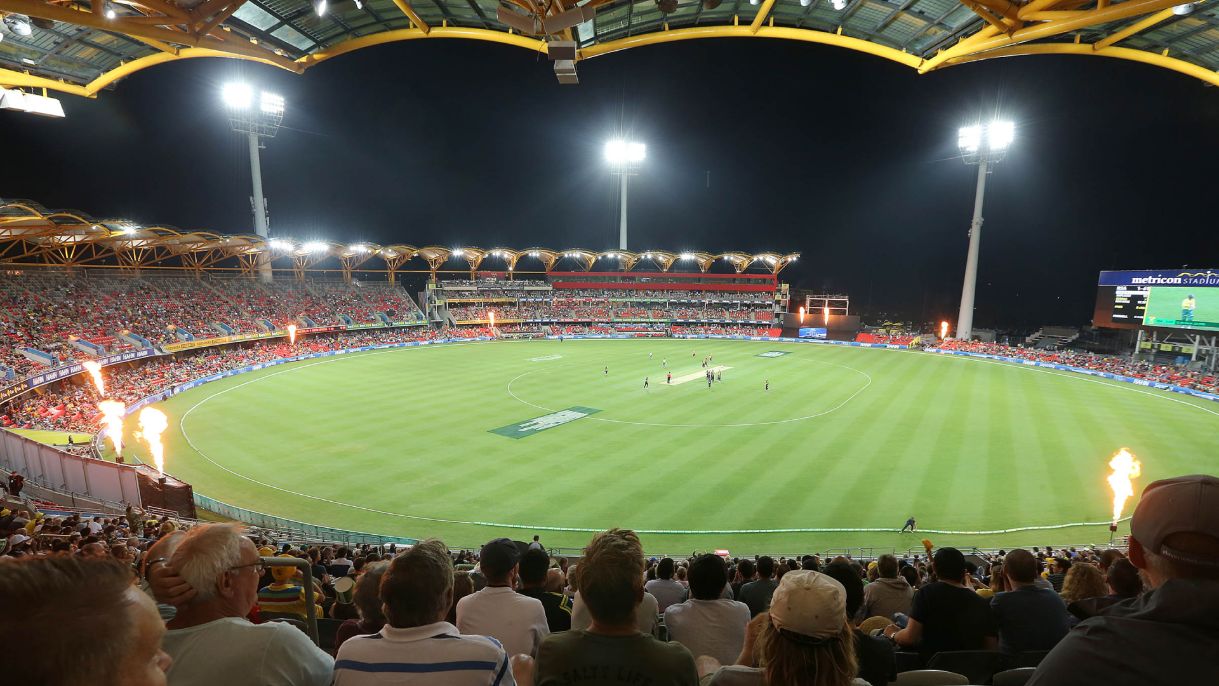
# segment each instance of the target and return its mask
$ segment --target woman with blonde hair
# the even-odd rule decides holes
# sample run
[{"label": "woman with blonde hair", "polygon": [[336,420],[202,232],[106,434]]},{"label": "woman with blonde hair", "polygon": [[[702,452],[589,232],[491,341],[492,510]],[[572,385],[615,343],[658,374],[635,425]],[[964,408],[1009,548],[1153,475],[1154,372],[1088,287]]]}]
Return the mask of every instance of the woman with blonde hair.
[{"label": "woman with blonde hair", "polygon": [[847,686],[866,683],[855,679],[857,664],[853,631],[846,614],[846,589],[832,577],[810,570],[794,570],[785,574],[774,592],[769,612],[760,613],[748,626],[744,647],[736,665],[721,667],[711,658],[700,658],[698,663],[700,674],[712,674],[709,685],[730,684],[754,684],[760,686]]},{"label": "woman with blonde hair", "polygon": [[1077,601],[1106,595],[1107,591],[1104,574],[1095,565],[1084,563],[1072,564],[1065,577],[1060,595],[1067,604]]}]

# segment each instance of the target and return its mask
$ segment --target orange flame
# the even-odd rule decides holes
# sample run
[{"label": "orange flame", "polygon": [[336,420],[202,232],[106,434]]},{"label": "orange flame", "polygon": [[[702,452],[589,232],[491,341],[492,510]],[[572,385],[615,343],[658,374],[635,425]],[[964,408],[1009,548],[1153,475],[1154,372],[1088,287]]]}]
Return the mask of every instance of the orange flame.
[{"label": "orange flame", "polygon": [[1108,463],[1113,472],[1106,478],[1113,492],[1113,520],[1115,524],[1121,517],[1125,501],[1133,495],[1133,488],[1132,479],[1141,475],[1141,463],[1125,448],[1121,448]]},{"label": "orange flame", "polygon": [[830,314],[830,309],[827,305],[823,308],[824,322],[828,327],[828,322]]},{"label": "orange flame", "polygon": [[493,328],[495,327],[495,315],[494,311],[490,311],[489,314],[489,319],[490,327]]},{"label": "orange flame", "polygon": [[140,436],[148,445],[158,472],[164,473],[164,446],[161,439],[161,435],[168,427],[168,420],[166,415],[160,410],[150,407],[144,407],[138,415],[138,422],[141,429]]},{"label": "orange flame", "polygon": [[289,324],[287,327],[290,343],[294,345],[296,338],[297,326],[294,324]]},{"label": "orange flame", "polygon": [[800,324],[804,324],[805,314],[805,310],[804,306],[800,306],[798,309],[799,316],[799,320]]},{"label": "orange flame", "polygon": [[87,360],[81,364],[90,375],[94,384],[103,398],[106,394],[105,385],[101,372],[101,367],[100,363],[94,360]]},{"label": "orange flame", "polygon": [[941,321],[940,326],[940,339],[946,339],[949,325],[947,321]]},{"label": "orange flame", "polygon": [[102,421],[105,436],[110,440],[117,456],[121,456],[123,445],[123,421],[125,409],[125,403],[115,400],[103,400],[96,405],[103,416]]}]

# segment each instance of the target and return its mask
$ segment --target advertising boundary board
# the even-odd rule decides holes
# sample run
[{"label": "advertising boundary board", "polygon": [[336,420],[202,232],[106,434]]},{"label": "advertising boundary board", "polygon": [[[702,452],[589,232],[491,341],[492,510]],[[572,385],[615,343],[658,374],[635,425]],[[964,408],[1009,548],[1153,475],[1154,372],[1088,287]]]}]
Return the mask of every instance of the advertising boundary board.
[{"label": "advertising boundary board", "polygon": [[[129,415],[148,405],[162,401],[187,390],[215,381],[245,373],[293,362],[368,351],[454,343],[489,342],[494,338],[478,337],[384,344],[310,354],[264,362],[190,381],[142,398],[127,408]],[[344,530],[277,517],[226,503],[207,496],[194,490],[194,499],[197,506],[255,526],[273,527],[272,522],[277,522],[280,528],[289,527],[304,531],[322,532],[336,538],[361,539],[364,543],[372,539],[387,542],[412,542],[416,539]],[[1076,373],[1179,393],[1218,402],[1219,395],[1152,381],[1064,365],[989,354],[928,348],[927,353],[977,358]],[[778,343],[792,343],[880,349],[907,350],[908,346],[894,344],[776,337],[704,334],[684,334],[671,337],[677,339],[731,340]],[[573,336],[545,336],[549,340],[635,339],[641,336],[621,334],[592,334]],[[100,433],[95,441],[103,439]]]}]

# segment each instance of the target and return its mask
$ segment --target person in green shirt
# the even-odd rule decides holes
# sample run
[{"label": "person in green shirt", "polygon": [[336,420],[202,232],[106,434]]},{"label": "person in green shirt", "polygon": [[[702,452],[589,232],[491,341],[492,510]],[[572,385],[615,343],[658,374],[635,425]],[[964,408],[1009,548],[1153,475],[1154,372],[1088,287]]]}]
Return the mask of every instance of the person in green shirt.
[{"label": "person in green shirt", "polygon": [[635,614],[643,596],[644,557],[640,540],[632,530],[612,529],[595,535],[586,548],[579,570],[580,593],[593,620],[589,628],[552,634],[541,643],[535,665],[535,682],[537,686],[556,686],[578,682],[584,686],[619,684],[652,684],[656,686],[695,686],[699,680],[693,657],[685,647],[677,643],[665,643],[638,631]]}]

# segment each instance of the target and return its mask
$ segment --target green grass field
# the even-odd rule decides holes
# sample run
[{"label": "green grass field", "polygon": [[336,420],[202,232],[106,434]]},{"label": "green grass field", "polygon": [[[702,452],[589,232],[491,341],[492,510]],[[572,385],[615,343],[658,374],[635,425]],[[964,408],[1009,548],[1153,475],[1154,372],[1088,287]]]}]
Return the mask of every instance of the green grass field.
[{"label": "green grass field", "polygon": [[[1144,320],[1147,325],[1172,326],[1184,326],[1202,329],[1219,329],[1219,288],[1169,287],[1156,286],[1150,289]],[[1183,300],[1189,295],[1194,295],[1196,305],[1191,322],[1183,320]]]},{"label": "green grass field", "polygon": [[[848,547],[918,547],[923,535],[895,533],[910,513],[922,529],[984,531],[1108,520],[1107,459],[1126,445],[1145,463],[1135,491],[1157,477],[1216,470],[1219,404],[1125,384],[1009,364],[904,351],[738,341],[632,340],[497,342],[396,349],[293,363],[208,384],[162,403],[171,420],[166,469],[216,500],[298,520],[361,531],[414,537],[439,536],[454,547],[472,547],[500,535],[526,540],[536,532],[548,546],[581,547],[591,534],[577,529],[640,528],[648,551],[686,553],[696,549],[727,548],[735,553],[818,551]],[[926,534],[938,545],[1034,545],[1105,542],[1107,525],[1002,534]],[[708,354],[724,379],[708,389],[700,362]],[[584,412],[537,422],[522,435],[519,424],[571,408]],[[854,532],[771,531],[779,529],[886,529]],[[667,386],[664,359],[675,376],[694,380]]]}]

